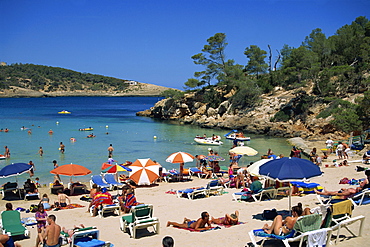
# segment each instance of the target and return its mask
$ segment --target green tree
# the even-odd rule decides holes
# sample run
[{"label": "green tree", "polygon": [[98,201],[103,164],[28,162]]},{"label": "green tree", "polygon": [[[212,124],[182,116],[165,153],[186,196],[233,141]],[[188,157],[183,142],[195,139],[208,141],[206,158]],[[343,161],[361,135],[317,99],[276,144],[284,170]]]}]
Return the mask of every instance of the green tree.
[{"label": "green tree", "polygon": [[188,88],[192,88],[201,87],[205,85],[211,85],[213,80],[216,79],[216,85],[219,81],[218,76],[224,73],[225,67],[226,62],[225,49],[228,43],[226,41],[226,35],[223,33],[216,33],[215,35],[207,39],[208,44],[203,46],[202,52],[192,56],[193,62],[198,65],[202,65],[205,66],[205,70],[198,72],[193,73],[195,78],[190,79],[184,84]]},{"label": "green tree", "polygon": [[255,45],[251,45],[245,49],[244,53],[247,57],[249,59],[247,65],[245,66],[245,70],[251,74],[255,74],[258,80],[260,74],[266,73],[268,66],[265,60],[267,52],[259,48],[259,47]]}]

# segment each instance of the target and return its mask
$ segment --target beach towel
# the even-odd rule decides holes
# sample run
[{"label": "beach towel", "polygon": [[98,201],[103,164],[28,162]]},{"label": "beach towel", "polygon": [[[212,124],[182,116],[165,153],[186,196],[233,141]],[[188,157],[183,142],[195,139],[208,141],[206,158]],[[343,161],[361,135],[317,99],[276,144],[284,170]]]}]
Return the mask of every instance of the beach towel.
[{"label": "beach towel", "polygon": [[277,239],[282,240],[293,237],[295,235],[295,231],[294,230],[290,231],[290,233],[289,234],[284,236],[283,234],[283,236],[279,235],[271,234],[266,233],[263,229],[255,229],[257,230],[253,230],[253,232],[255,236],[264,237],[273,238]]},{"label": "beach towel", "polygon": [[75,204],[70,204],[65,207],[60,207],[52,209],[53,208],[45,209],[45,211],[49,211],[52,210],[54,211],[66,209],[71,209],[85,207],[85,206],[78,204],[77,204],[73,203]]},{"label": "beach towel", "polygon": [[325,246],[326,242],[327,229],[320,229],[319,231],[315,233],[311,233],[308,235],[307,242],[307,246],[310,247],[320,247]]},{"label": "beach towel", "polygon": [[191,232],[203,232],[213,230],[221,229],[221,228],[220,226],[209,228],[211,229],[205,230],[196,230],[192,228],[187,228],[175,227],[174,225],[175,228],[187,230]]},{"label": "beach towel", "polygon": [[347,200],[333,204],[333,215],[337,215],[346,214],[352,215],[352,207],[353,205],[351,201],[350,200]]}]

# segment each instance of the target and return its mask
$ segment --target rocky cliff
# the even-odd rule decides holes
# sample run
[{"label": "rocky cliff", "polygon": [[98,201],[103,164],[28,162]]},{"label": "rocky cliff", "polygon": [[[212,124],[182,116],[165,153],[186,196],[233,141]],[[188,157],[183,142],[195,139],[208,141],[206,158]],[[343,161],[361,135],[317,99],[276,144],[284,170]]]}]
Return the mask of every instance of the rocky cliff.
[{"label": "rocky cliff", "polygon": [[[177,120],[181,123],[198,125],[207,128],[212,128],[235,129],[242,130],[247,133],[268,135],[288,138],[297,137],[314,140],[329,137],[337,139],[341,137],[346,138],[347,134],[336,130],[330,123],[332,117],[330,116],[325,119],[315,117],[328,105],[318,103],[311,106],[309,111],[302,119],[290,120],[286,122],[277,122],[271,121],[277,112],[290,105],[294,105],[297,96],[291,91],[285,91],[280,88],[276,88],[274,92],[270,94],[261,96],[261,103],[254,108],[241,110],[231,110],[233,109],[229,101],[225,101],[219,105],[216,109],[210,107],[206,104],[196,101],[193,94],[188,94],[181,101],[176,101],[170,98],[159,101],[151,108],[145,111],[136,113],[137,115],[165,119]],[[351,101],[359,95],[353,95],[352,98],[346,99]]]}]

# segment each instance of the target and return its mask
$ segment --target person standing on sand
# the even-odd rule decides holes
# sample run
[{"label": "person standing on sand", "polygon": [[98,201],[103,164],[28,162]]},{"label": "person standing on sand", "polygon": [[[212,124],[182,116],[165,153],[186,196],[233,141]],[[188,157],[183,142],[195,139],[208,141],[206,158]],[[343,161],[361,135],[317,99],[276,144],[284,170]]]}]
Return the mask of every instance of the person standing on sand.
[{"label": "person standing on sand", "polygon": [[[55,174],[54,177],[54,182],[56,180],[61,181],[59,174]],[[56,160],[53,160],[53,164],[54,168],[55,169],[59,167],[59,165],[58,165]]]},{"label": "person standing on sand", "polygon": [[113,149],[112,144],[110,144],[110,145],[107,150],[108,150],[108,157],[112,157],[113,155],[114,147]]},{"label": "person standing on sand", "polygon": [[6,146],[4,146],[5,150],[4,156],[7,158],[10,158],[10,151],[8,147]]},{"label": "person standing on sand", "polygon": [[60,141],[60,148],[59,148],[61,153],[64,154],[65,150],[65,146],[62,141],[61,143]]},{"label": "person standing on sand", "polygon": [[333,140],[332,140],[328,137],[327,141],[325,142],[327,150],[329,151],[328,154],[331,154],[333,150],[333,146],[334,144]]},{"label": "person standing on sand", "polygon": [[48,225],[45,229],[42,236],[46,240],[44,243],[44,247],[60,247],[59,240],[60,233],[61,231],[61,227],[55,223],[56,219],[55,215],[50,215],[47,217],[47,221]]}]

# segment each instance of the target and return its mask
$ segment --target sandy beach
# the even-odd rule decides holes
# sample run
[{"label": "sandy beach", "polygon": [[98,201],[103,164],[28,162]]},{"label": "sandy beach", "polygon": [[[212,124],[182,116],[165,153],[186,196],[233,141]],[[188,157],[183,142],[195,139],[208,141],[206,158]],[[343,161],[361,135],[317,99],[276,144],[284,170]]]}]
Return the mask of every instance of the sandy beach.
[{"label": "sandy beach", "polygon": [[[78,203],[86,207],[56,211],[48,211],[48,214],[55,214],[57,218],[57,224],[69,228],[82,223],[86,226],[96,226],[100,231],[100,239],[111,242],[116,246],[161,246],[162,237],[169,235],[175,239],[175,246],[223,246],[232,244],[234,246],[245,246],[250,240],[247,233],[252,229],[260,228],[266,223],[272,222],[255,219],[266,209],[288,210],[288,197],[279,197],[273,200],[258,202],[236,202],[232,200],[232,193],[240,191],[240,189],[231,188],[225,189],[226,193],[220,196],[213,196],[191,200],[183,198],[178,198],[173,194],[167,194],[166,191],[182,189],[206,185],[210,180],[193,177],[193,181],[189,182],[169,183],[163,182],[156,186],[149,188],[136,188],[137,201],[154,205],[154,215],[160,219],[160,233],[154,235],[145,230],[139,230],[137,239],[130,238],[129,233],[123,233],[120,229],[119,216],[109,216],[104,218],[92,217],[86,212],[88,203],[80,200],[80,196],[71,197],[72,203]],[[193,232],[166,226],[167,221],[182,222],[184,217],[192,219],[199,219],[201,211],[207,211],[212,217],[222,217],[227,213],[231,213],[236,210],[240,211],[240,221],[245,224],[203,232]],[[344,177],[359,179],[365,177],[364,172],[356,172],[356,165],[365,166],[360,163],[352,163],[348,166],[336,167],[325,167],[326,164],[331,164],[336,157],[332,154],[323,164],[322,169],[324,176],[315,178],[310,181],[319,183],[328,190],[339,190],[340,188],[355,187],[338,183]],[[369,239],[370,225],[365,223],[362,237],[349,238],[351,234],[344,230],[340,232],[348,237],[339,241],[338,246],[353,246],[358,245],[365,246]],[[302,202],[303,206],[312,208],[319,205],[315,195],[292,196],[292,205]],[[31,233],[31,237],[17,242],[23,246],[29,247],[34,246],[37,233],[36,227],[28,227]],[[354,208],[353,216],[364,215],[369,221],[369,204]],[[18,201],[11,201],[15,208],[20,207],[27,208],[38,201]],[[50,188],[40,188],[40,194],[49,193],[51,201],[55,201],[56,195],[50,195]],[[357,223],[349,227],[357,235],[359,223]],[[35,214],[22,212],[20,217],[31,217]],[[0,208],[4,209],[8,201],[0,200]],[[351,160],[358,160],[361,156],[355,155]],[[111,191],[114,196],[117,192]]]}]

